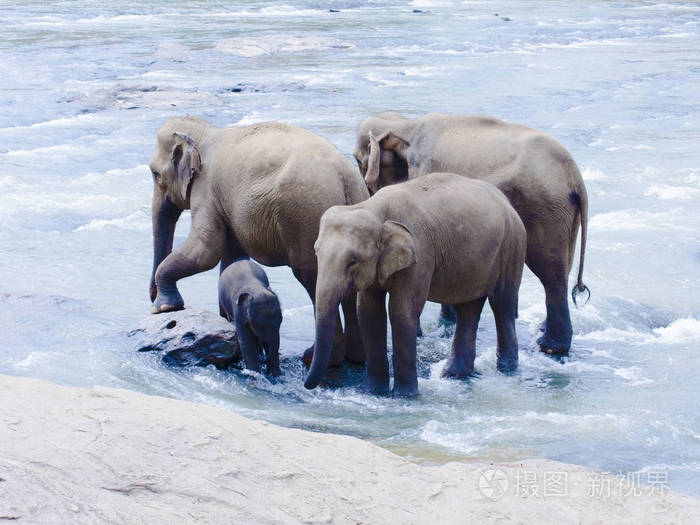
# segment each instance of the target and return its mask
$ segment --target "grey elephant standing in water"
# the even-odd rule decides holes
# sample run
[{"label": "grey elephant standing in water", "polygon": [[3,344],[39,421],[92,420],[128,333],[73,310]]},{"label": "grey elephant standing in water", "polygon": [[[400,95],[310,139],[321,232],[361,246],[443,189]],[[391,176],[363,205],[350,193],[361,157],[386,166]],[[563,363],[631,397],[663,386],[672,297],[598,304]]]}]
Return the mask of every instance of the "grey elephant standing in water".
[{"label": "grey elephant standing in water", "polygon": [[[224,265],[247,255],[267,266],[289,265],[314,302],[317,266],[313,248],[321,215],[331,206],[356,203],[368,198],[368,192],[358,171],[331,143],[307,130],[288,125],[271,122],[242,127],[217,128],[196,117],[171,118],[158,130],[156,147],[150,163],[154,184],[152,207],[154,254],[150,291],[153,313],[182,309],[184,302],[176,286],[179,279],[213,268],[221,260]],[[336,311],[336,342],[331,364],[339,364],[345,355],[352,361],[363,362],[365,354],[359,332],[354,295],[343,302],[346,329],[344,338],[339,316]],[[184,209],[191,209],[192,224],[185,243],[171,253],[176,222]]]},{"label": "grey elephant standing in water", "polygon": [[279,331],[282,320],[281,307],[277,296],[271,289],[266,273],[259,265],[246,258],[234,262],[224,269],[220,276],[218,286],[221,315],[234,324],[243,359],[247,368],[261,373],[261,363],[265,362],[267,375],[280,376],[279,361],[280,335]]},{"label": "grey elephant standing in water", "polygon": [[515,327],[518,293],[526,250],[526,233],[521,220],[502,193],[492,185],[453,174],[438,173],[382,189],[367,201],[351,206],[335,206],[324,213],[315,247],[319,266],[317,287],[315,355],[304,385],[308,388],[317,387],[329,360],[333,338],[334,312],[346,294],[358,292],[358,313],[367,355],[367,376],[361,388],[379,395],[389,390],[389,369],[387,357],[387,323],[385,301],[388,292],[393,345],[394,395],[404,396],[417,395],[416,343],[418,319],[426,300],[456,305],[457,321],[451,354],[443,376],[464,378],[473,372],[477,325],[484,302],[488,298],[496,320],[498,369],[509,372],[517,367],[518,349]]},{"label": "grey elephant standing in water", "polygon": [[573,261],[578,230],[581,225],[581,247],[577,282],[571,294],[575,303],[577,292],[588,291],[582,280],[587,230],[587,193],[578,167],[568,152],[555,140],[542,132],[525,126],[485,117],[431,114],[410,120],[395,112],[387,112],[364,120],[359,127],[354,155],[371,191],[433,172],[446,171],[491,182],[503,192],[520,216],[527,231],[527,264],[544,286],[546,298],[546,317],[544,334],[538,341],[541,350],[549,354],[566,354],[571,346],[572,330],[568,303],[567,280]]}]

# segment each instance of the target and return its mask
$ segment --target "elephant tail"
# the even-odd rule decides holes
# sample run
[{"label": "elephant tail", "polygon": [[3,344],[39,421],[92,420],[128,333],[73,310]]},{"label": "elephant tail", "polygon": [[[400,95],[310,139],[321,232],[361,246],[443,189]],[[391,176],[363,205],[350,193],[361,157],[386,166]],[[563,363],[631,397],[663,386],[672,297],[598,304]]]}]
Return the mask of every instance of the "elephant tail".
[{"label": "elephant tail", "polygon": [[576,285],[572,290],[572,299],[575,305],[578,306],[577,299],[578,293],[587,292],[587,296],[584,305],[587,303],[591,296],[590,290],[583,282],[583,273],[587,235],[588,208],[587,203],[587,196],[585,188],[581,182],[580,188],[571,192],[570,199],[573,205],[577,207],[580,216],[581,232],[581,241],[579,265]]}]

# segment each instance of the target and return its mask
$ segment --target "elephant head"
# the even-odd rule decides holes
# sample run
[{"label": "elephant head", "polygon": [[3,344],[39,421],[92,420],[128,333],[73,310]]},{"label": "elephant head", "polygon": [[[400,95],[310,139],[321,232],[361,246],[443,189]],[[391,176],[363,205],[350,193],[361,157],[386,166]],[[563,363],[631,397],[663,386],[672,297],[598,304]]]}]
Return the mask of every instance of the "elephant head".
[{"label": "elephant head", "polygon": [[398,222],[389,220],[382,222],[372,213],[364,209],[336,206],[325,212],[321,219],[319,235],[315,245],[318,267],[315,298],[316,330],[313,360],[304,384],[307,389],[315,388],[323,375],[330,359],[333,342],[337,309],[340,302],[347,294],[364,290],[376,285],[383,288],[394,273],[411,266],[417,262],[416,247],[413,235],[406,226]]},{"label": "elephant head", "polygon": [[354,155],[361,173],[369,190],[372,194],[382,187],[407,180],[409,176],[409,165],[408,150],[411,143],[403,136],[405,132],[402,125],[405,120],[400,114],[389,113],[366,119],[360,126],[358,133],[356,150]]},{"label": "elephant head", "polygon": [[156,148],[149,165],[153,176],[154,186],[152,204],[152,217],[154,252],[153,266],[150,284],[151,301],[155,300],[157,293],[155,282],[155,274],[158,267],[163,260],[172,250],[175,227],[182,210],[190,208],[189,193],[191,184],[201,169],[201,159],[199,147],[194,139],[182,129],[202,124],[198,120],[191,118],[185,119],[170,119],[158,132]]}]

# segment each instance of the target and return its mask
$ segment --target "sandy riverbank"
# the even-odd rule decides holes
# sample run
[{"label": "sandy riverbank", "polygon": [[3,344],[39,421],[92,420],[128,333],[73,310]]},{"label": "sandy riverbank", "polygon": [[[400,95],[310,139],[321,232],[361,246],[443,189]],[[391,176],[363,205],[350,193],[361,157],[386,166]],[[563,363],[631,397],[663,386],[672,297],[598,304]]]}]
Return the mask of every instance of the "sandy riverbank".
[{"label": "sandy riverbank", "polygon": [[27,523],[224,523],[247,524],[308,523],[369,524],[534,523],[693,523],[700,519],[700,499],[671,492],[661,487],[633,487],[620,478],[601,474],[582,467],[541,460],[530,460],[515,464],[450,463],[442,466],[419,466],[381,448],[355,438],[289,429],[247,419],[215,408],[109,388],[84,389],[61,387],[44,381],[0,376],[0,522]]}]

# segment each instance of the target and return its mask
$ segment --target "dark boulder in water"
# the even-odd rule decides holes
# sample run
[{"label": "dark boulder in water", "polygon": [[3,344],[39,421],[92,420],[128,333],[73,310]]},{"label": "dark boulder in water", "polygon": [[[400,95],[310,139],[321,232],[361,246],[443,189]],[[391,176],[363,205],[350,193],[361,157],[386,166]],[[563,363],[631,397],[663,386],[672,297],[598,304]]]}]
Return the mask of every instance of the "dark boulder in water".
[{"label": "dark boulder in water", "polygon": [[166,364],[180,366],[202,366],[213,365],[220,369],[226,369],[234,366],[241,362],[241,353],[234,326],[215,313],[209,311],[188,309],[180,311],[151,315],[142,319],[137,328],[128,333],[129,337],[133,339],[135,348],[140,352],[156,351],[163,354],[163,360]]}]

